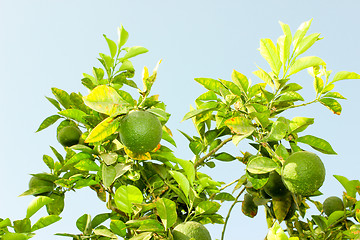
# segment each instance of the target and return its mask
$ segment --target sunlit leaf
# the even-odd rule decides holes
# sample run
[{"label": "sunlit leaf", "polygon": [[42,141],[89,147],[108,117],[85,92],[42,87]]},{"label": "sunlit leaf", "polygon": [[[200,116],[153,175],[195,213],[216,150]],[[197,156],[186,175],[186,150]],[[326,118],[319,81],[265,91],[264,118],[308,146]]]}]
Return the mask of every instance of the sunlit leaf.
[{"label": "sunlit leaf", "polygon": [[111,55],[112,58],[114,58],[116,54],[117,50],[117,46],[115,42],[108,38],[107,37],[104,33],[103,35],[107,42]]},{"label": "sunlit leaf", "polygon": [[293,40],[293,44],[294,48],[297,48],[299,44],[303,39],[307,32],[311,24],[312,20],[311,18],[310,20],[302,23],[297,30],[294,35]]},{"label": "sunlit leaf", "polygon": [[320,33],[313,33],[303,38],[299,43],[296,49],[295,50],[295,56],[298,56],[308,50],[315,42],[319,40]]},{"label": "sunlit leaf", "polygon": [[330,82],[333,83],[341,80],[352,79],[360,79],[360,74],[354,73],[356,72],[341,71],[337,73],[336,73],[332,81]]},{"label": "sunlit leaf", "polygon": [[248,89],[250,84],[249,81],[246,76],[241,73],[236,71],[237,70],[233,70],[231,77],[232,81],[245,93],[247,93]]},{"label": "sunlit leaf", "polygon": [[339,102],[332,98],[322,98],[319,100],[321,104],[322,104],[332,111],[334,114],[339,115],[341,114],[342,108]]},{"label": "sunlit leaf", "polygon": [[85,123],[86,125],[86,122],[83,117],[88,115],[86,113],[80,110],[76,109],[68,109],[64,110],[57,113],[65,117],[72,119],[81,123]]},{"label": "sunlit leaf", "polygon": [[105,119],[100,123],[93,129],[85,140],[86,143],[96,142],[100,141],[113,134],[117,131],[120,125],[120,122],[112,117],[109,117]]},{"label": "sunlit leaf", "polygon": [[60,216],[56,215],[47,215],[49,216],[42,217],[32,226],[31,231],[35,231],[42,228],[46,227],[60,220],[61,218]]},{"label": "sunlit leaf", "polygon": [[131,213],[133,212],[132,208],[134,203],[135,204],[139,204],[143,202],[143,197],[142,193],[136,186],[130,185],[124,186],[126,185],[122,185],[116,190],[114,198],[116,206],[122,211],[126,213]]},{"label": "sunlit leaf", "polygon": [[45,196],[39,196],[32,200],[27,209],[26,217],[29,218],[33,215],[40,209],[47,204],[53,201],[54,200],[50,198]]},{"label": "sunlit leaf", "polygon": [[234,117],[225,121],[225,125],[229,127],[231,130],[237,134],[245,135],[246,134],[252,133],[255,129],[255,128],[249,119],[248,119],[244,117]]},{"label": "sunlit leaf", "polygon": [[280,58],[277,52],[277,50],[274,44],[271,40],[272,39],[261,39],[260,42],[260,53],[263,57],[269,64],[271,68],[275,75],[278,75],[282,64],[280,60]]},{"label": "sunlit leaf", "polygon": [[337,154],[332,148],[330,144],[325,140],[311,135],[307,135],[300,137],[296,140],[299,142],[304,143],[309,145],[316,150],[317,150],[325,154]]},{"label": "sunlit leaf", "polygon": [[247,171],[254,174],[262,174],[270,172],[276,169],[278,166],[277,164],[273,159],[261,156],[258,156],[254,158],[250,160],[250,161],[247,165]]},{"label": "sunlit leaf", "polygon": [[177,171],[171,171],[173,170],[169,171],[169,172],[179,185],[185,195],[187,199],[189,195],[190,185],[188,179],[182,173]]},{"label": "sunlit leaf", "polygon": [[156,208],[159,215],[159,217],[160,217],[165,229],[167,229],[173,226],[177,220],[176,203],[166,198],[160,198],[160,199],[156,201]]},{"label": "sunlit leaf", "polygon": [[304,57],[296,60],[290,69],[289,75],[295,74],[296,73],[307,68],[322,65],[326,65],[326,64],[321,58],[314,56],[307,56],[309,57]]},{"label": "sunlit leaf", "polygon": [[218,81],[214,79],[208,78],[195,78],[194,80],[204,86],[206,89],[211,90],[218,94],[219,95],[221,95],[220,90],[220,88],[223,88],[222,84]]},{"label": "sunlit leaf", "polygon": [[136,56],[140,54],[142,54],[147,52],[149,51],[145,48],[140,46],[133,46],[135,47],[125,48],[125,49],[127,52],[123,58],[121,59],[128,59]]}]

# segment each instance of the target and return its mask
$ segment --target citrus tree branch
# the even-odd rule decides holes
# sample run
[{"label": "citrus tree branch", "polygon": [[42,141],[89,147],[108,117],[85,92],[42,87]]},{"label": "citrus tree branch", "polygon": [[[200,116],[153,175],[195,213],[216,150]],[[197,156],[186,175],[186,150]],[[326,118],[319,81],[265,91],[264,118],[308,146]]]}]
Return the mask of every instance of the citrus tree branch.
[{"label": "citrus tree branch", "polygon": [[227,139],[226,139],[223,141],[215,148],[203,157],[199,159],[199,160],[195,162],[194,167],[196,168],[200,165],[209,157],[215,153],[222,147],[227,143],[232,140],[232,137],[231,137]]},{"label": "citrus tree branch", "polygon": [[240,197],[245,190],[246,188],[244,187],[236,197],[233,203],[230,208],[226,217],[222,233],[221,238],[221,240],[224,240],[224,236],[226,228],[231,212],[233,208],[238,202],[239,197]]}]

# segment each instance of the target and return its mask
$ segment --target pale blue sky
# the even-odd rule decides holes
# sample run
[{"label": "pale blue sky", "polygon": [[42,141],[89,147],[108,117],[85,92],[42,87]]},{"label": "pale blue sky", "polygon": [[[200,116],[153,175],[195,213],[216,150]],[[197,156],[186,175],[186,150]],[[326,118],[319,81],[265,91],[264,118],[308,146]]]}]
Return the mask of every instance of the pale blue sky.
[{"label": "pale blue sky", "polygon": [[[320,32],[323,39],[306,54],[320,56],[327,64],[327,68],[335,72],[343,70],[360,72],[360,50],[359,43],[360,1],[288,1],[284,0],[268,1],[203,1],[175,0],[142,1],[38,0],[0,0],[0,66],[1,71],[0,106],[1,111],[0,124],[0,183],[0,217],[15,220],[25,217],[26,208],[32,197],[16,197],[28,188],[29,173],[37,173],[48,170],[42,160],[42,154],[52,155],[49,145],[61,149],[55,137],[55,126],[36,134],[34,132],[45,117],[56,113],[56,109],[44,98],[51,95],[51,86],[69,91],[87,92],[80,82],[83,72],[90,73],[93,66],[99,66],[97,59],[99,52],[107,51],[107,45],[101,34],[106,34],[109,38],[117,39],[116,30],[122,23],[130,35],[128,46],[140,45],[150,49],[148,53],[135,58],[133,62],[137,70],[135,80],[140,82],[141,72],[144,65],[152,69],[159,59],[163,59],[153,91],[165,102],[172,117],[168,125],[173,131],[178,147],[174,152],[180,157],[187,159],[192,157],[186,141],[175,129],[180,129],[190,134],[196,134],[190,121],[179,123],[195,99],[205,90],[194,81],[194,77],[205,77],[229,79],[233,68],[256,81],[256,77],[250,73],[256,69],[256,64],[267,68],[257,49],[261,38],[270,38],[275,41],[282,33],[278,20],[288,23],[293,33],[301,23],[314,18],[309,33]],[[316,105],[287,113],[290,118],[297,116],[315,117],[315,124],[305,132],[328,140],[339,154],[335,156],[320,155],[327,169],[327,178],[321,190],[327,194],[340,196],[343,190],[331,175],[344,175],[351,179],[359,179],[358,137],[360,133],[358,124],[359,114],[359,79],[337,83],[336,90],[349,99],[342,102],[343,112],[341,116],[334,115],[324,107]],[[107,210],[92,191],[81,190],[76,193],[68,193],[66,200],[66,206],[61,221],[42,231],[33,239],[63,239],[51,235],[57,232],[77,232],[74,221],[85,212],[94,216]],[[263,239],[267,231],[262,207],[254,220],[243,216],[239,203],[233,210],[226,235],[227,240],[248,239]],[[220,164],[216,171],[205,170],[217,180],[229,182],[241,176],[245,169],[240,163]],[[304,95],[309,101],[314,93],[311,78],[304,74],[295,79],[305,85]],[[221,237],[221,226],[206,225],[214,239]],[[236,154],[248,147],[241,143],[237,148],[230,146],[226,149]],[[33,218],[42,216],[46,212],[41,212]],[[224,205],[223,214],[227,211],[228,205]]]}]

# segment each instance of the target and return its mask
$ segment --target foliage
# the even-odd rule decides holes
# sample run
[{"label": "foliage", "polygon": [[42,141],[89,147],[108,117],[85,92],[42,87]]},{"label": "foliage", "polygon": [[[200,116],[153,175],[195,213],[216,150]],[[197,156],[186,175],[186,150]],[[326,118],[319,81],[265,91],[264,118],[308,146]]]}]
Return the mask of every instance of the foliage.
[{"label": "foliage", "polygon": [[[230,80],[206,78],[195,78],[207,91],[196,98],[194,107],[184,116],[183,120],[192,119],[197,132],[196,137],[181,132],[189,142],[189,148],[195,157],[191,160],[177,158],[169,147],[176,146],[171,131],[166,125],[170,116],[159,96],[150,94],[161,60],[151,74],[145,66],[142,75],[142,90],[134,80],[135,70],[131,61],[133,57],[148,52],[143,46],[124,47],[130,34],[122,27],[118,29],[119,38],[116,42],[104,36],[111,54],[100,53],[98,59],[102,67],[93,67],[92,74],[85,74],[81,82],[90,91],[88,95],[51,88],[54,98],[46,97],[57,110],[57,114],[47,117],[40,125],[37,131],[41,131],[60,121],[56,130],[58,135],[62,128],[73,125],[81,130],[82,134],[78,144],[64,147],[62,153],[51,146],[55,158],[44,154],[43,160],[49,169],[49,173],[32,174],[53,184],[51,188],[47,187],[46,191],[39,186],[33,186],[21,196],[40,194],[30,204],[25,218],[21,220],[0,219],[0,239],[30,239],[35,231],[59,220],[64,207],[65,195],[70,191],[78,191],[82,188],[91,188],[109,210],[92,217],[87,213],[75,220],[79,233],[59,233],[55,235],[79,239],[173,239],[172,232],[177,225],[191,221],[207,224],[223,224],[222,240],[225,236],[226,227],[235,204],[241,203],[243,214],[253,219],[257,214],[259,207],[264,207],[269,230],[267,239],[333,239],[353,239],[360,230],[360,226],[350,219],[360,220],[360,202],[356,198],[356,193],[360,193],[360,182],[340,176],[334,176],[346,188],[343,197],[344,209],[325,216],[322,212],[322,204],[312,199],[321,194],[318,190],[307,197],[288,191],[283,194],[268,196],[266,186],[270,175],[276,173],[281,176],[281,169],[286,159],[296,152],[303,151],[303,143],[323,154],[337,154],[325,139],[310,135],[303,135],[303,131],[314,123],[314,118],[300,117],[286,118],[281,114],[285,111],[319,102],[339,116],[342,108],[338,100],[345,99],[341,94],[333,90],[337,81],[349,79],[360,79],[358,73],[342,71],[332,75],[325,62],[317,56],[302,56],[310,47],[321,39],[319,33],[306,35],[312,20],[302,24],[293,35],[288,25],[280,22],[283,33],[275,43],[270,39],[261,39],[259,52],[269,65],[270,72],[260,67],[252,73],[263,82],[254,83],[242,73],[233,70]],[[134,152],[124,147],[119,136],[122,119],[132,110],[144,110],[155,115],[162,124],[162,144],[152,151],[143,153]],[[244,174],[227,184],[215,180],[199,170],[204,166],[215,168],[217,161],[229,162],[240,161],[245,167]],[[302,86],[291,80],[295,74],[306,69],[314,83],[315,95],[313,100],[306,101],[300,93]],[[242,140],[254,148],[253,152],[241,152],[240,156],[220,150],[230,141],[237,146]],[[31,226],[30,217],[45,205],[49,214]],[[217,212],[224,201],[233,202],[225,218]],[[305,220],[309,202],[313,203],[320,213]],[[132,96],[126,88],[138,90],[139,97]],[[285,222],[287,231],[281,230],[280,222]],[[234,185],[231,194],[226,190]],[[111,224],[104,224],[108,219]]]}]

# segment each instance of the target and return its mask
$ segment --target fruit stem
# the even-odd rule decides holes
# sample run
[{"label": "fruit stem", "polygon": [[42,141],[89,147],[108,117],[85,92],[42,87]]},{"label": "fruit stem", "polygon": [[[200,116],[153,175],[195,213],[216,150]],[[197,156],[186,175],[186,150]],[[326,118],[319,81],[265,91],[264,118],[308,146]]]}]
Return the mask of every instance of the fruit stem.
[{"label": "fruit stem", "polygon": [[225,220],[224,226],[222,231],[221,240],[224,240],[224,236],[226,228],[230,215],[231,212],[233,208],[236,204],[237,202],[238,204],[238,199],[242,194],[245,190],[246,188],[244,187],[236,197],[234,201],[229,210]]},{"label": "fruit stem", "polygon": [[215,153],[222,147],[227,143],[232,140],[232,137],[229,137],[231,138],[226,139],[223,141],[215,148],[203,157],[201,158],[197,161],[196,161],[194,165],[195,169],[200,165],[209,157]]}]

